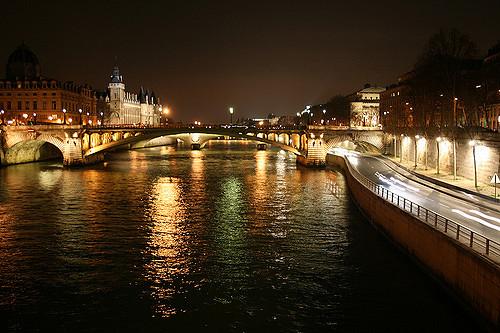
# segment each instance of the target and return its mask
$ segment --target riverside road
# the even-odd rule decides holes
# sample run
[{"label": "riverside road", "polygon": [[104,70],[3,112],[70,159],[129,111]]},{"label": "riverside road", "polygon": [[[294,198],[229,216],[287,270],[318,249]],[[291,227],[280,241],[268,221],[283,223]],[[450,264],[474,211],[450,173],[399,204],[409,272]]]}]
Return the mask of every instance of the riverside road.
[{"label": "riverside road", "polygon": [[450,220],[468,228],[473,231],[497,242],[500,242],[500,205],[487,199],[463,191],[447,188],[420,178],[412,174],[391,161],[380,157],[352,153],[347,157],[351,164],[363,175],[373,182],[398,195],[419,205],[435,212]]}]

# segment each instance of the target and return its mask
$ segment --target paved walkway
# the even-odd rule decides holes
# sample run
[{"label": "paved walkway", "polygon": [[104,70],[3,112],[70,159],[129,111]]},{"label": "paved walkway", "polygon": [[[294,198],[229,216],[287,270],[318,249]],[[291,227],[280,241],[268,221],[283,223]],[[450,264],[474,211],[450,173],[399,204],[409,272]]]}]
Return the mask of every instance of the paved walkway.
[{"label": "paved walkway", "polygon": [[[438,180],[456,186],[467,189],[471,191],[477,192],[484,195],[491,196],[493,199],[495,196],[495,189],[494,184],[486,183],[482,183],[478,182],[478,186],[477,189],[474,185],[474,179],[470,179],[462,177],[457,176],[455,180],[453,175],[445,172],[440,171],[440,174],[437,173],[435,168],[429,168],[425,169],[425,165],[418,165],[415,170],[414,162],[403,161],[401,164],[399,158],[394,158],[391,156],[386,156],[386,157],[410,170]],[[499,183],[496,190],[497,198],[500,198],[500,183]]]}]

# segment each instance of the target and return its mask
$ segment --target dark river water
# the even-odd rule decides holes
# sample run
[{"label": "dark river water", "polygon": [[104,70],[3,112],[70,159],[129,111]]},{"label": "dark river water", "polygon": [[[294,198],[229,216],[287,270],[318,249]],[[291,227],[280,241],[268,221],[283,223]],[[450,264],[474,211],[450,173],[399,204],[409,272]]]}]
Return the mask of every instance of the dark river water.
[{"label": "dark river water", "polygon": [[[478,331],[477,324],[415,264],[373,229],[350,198],[341,174],[332,169],[314,170],[298,167],[292,154],[278,150],[257,151],[251,142],[217,141],[198,151],[167,147],[113,153],[105,164],[65,170],[60,162],[45,162],[11,166],[0,169],[0,330],[80,331],[259,332],[311,332],[334,331],[379,332],[400,331],[447,332]],[[325,184],[335,180],[344,191],[335,197]]]}]

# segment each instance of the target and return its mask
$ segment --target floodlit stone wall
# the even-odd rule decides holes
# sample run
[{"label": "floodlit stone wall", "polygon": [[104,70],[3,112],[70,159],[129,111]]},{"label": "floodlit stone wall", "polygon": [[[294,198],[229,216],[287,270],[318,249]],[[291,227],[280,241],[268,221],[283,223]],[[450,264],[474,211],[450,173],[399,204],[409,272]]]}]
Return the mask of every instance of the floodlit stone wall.
[{"label": "floodlit stone wall", "polygon": [[[404,137],[396,137],[396,142],[392,139],[388,148],[388,153],[395,154],[404,161],[415,162],[415,150],[417,153],[417,166],[437,169],[438,160],[441,173],[450,174],[454,173],[453,140],[444,137],[439,141],[435,138],[418,138],[406,136]],[[475,136],[476,164],[478,177],[478,181],[484,183],[489,183],[495,173],[500,174],[500,135],[496,133],[488,133]],[[472,140],[466,137],[461,137],[456,140],[457,166],[457,175],[465,178],[474,179],[473,147],[470,143]],[[439,145],[439,160],[438,157],[438,143]],[[396,151],[394,151],[394,144],[396,144]]]}]

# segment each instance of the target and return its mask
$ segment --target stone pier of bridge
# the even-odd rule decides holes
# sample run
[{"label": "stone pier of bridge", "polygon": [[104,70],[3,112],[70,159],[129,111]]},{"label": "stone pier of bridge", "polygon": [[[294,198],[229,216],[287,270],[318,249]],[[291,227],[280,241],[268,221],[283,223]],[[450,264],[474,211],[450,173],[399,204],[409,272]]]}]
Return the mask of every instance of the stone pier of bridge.
[{"label": "stone pier of bridge", "polygon": [[34,126],[1,126],[0,131],[0,165],[7,165],[33,162],[48,159],[62,157],[64,165],[69,166],[90,164],[105,160],[103,154],[99,154],[94,156],[84,156],[84,151],[83,134],[84,130],[83,126],[76,125],[38,125]]}]

